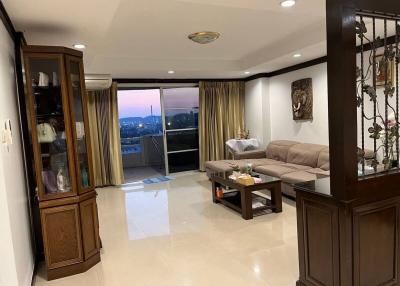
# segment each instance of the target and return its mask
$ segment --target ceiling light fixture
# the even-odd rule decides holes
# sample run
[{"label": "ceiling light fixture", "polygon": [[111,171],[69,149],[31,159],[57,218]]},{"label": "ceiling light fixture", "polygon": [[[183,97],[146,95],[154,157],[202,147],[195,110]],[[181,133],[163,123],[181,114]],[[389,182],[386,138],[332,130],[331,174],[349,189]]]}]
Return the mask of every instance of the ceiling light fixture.
[{"label": "ceiling light fixture", "polygon": [[174,74],[176,72],[172,70],[170,70],[169,72],[168,70],[168,74]]},{"label": "ceiling light fixture", "polygon": [[302,55],[299,53],[297,53],[293,55],[293,58],[300,58]]},{"label": "ceiling light fixture", "polygon": [[85,49],[86,47],[87,46],[83,44],[79,44],[78,42],[78,44],[74,44],[73,47],[77,49]]},{"label": "ceiling light fixture", "polygon": [[280,5],[283,7],[287,8],[290,7],[294,6],[296,3],[296,1],[294,0],[283,0],[285,1],[281,1]]},{"label": "ceiling light fixture", "polygon": [[243,72],[246,74],[250,74],[250,72],[248,71]]},{"label": "ceiling light fixture", "polygon": [[204,31],[203,32],[199,32],[193,33],[188,36],[189,39],[197,43],[202,44],[208,44],[215,41],[216,40],[220,37],[220,33],[216,32]]}]

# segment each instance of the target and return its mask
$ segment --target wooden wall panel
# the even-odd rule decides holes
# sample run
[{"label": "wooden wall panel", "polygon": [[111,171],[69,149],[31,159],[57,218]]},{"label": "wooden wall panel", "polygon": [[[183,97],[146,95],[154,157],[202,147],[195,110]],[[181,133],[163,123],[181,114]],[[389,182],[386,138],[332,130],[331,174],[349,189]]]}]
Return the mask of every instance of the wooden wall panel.
[{"label": "wooden wall panel", "polygon": [[100,246],[98,228],[98,222],[97,209],[96,198],[92,198],[81,203],[80,208],[81,221],[83,237],[83,244],[85,259],[87,259],[99,252]]},{"label": "wooden wall panel", "polygon": [[306,199],[302,199],[302,221],[299,226],[302,228],[302,237],[298,239],[300,240],[299,251],[301,252],[300,257],[304,259],[304,268],[300,271],[304,271],[304,277],[306,285],[315,285],[334,286],[339,285],[339,281],[338,256],[336,251],[338,244],[338,209],[326,204]]},{"label": "wooden wall panel", "polygon": [[398,259],[399,255],[398,240],[398,217],[399,209],[398,205],[392,203],[390,204],[374,204],[365,206],[355,210],[354,215],[354,267],[355,271],[354,282],[355,286],[398,285]]},{"label": "wooden wall panel", "polygon": [[42,222],[46,261],[49,269],[66,266],[83,261],[80,226],[80,222],[78,205],[75,204],[66,206],[50,208],[41,210],[41,214]]}]

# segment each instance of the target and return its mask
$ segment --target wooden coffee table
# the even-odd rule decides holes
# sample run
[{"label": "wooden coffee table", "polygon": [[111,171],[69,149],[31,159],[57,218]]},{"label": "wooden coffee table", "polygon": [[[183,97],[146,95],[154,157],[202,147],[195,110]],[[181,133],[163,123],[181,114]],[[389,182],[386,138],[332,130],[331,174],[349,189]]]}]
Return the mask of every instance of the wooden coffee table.
[{"label": "wooden coffee table", "polygon": [[[281,179],[257,173],[252,174],[259,177],[263,182],[249,186],[242,185],[228,178],[230,174],[222,173],[216,173],[211,176],[212,186],[212,194],[213,202],[217,204],[220,203],[242,214],[242,217],[246,220],[253,219],[253,215],[269,209],[277,213],[282,212],[282,204]],[[228,188],[231,189],[224,193],[224,198],[218,198],[216,194],[216,189],[219,187]],[[271,199],[255,194],[254,191],[269,190],[271,193]]]}]

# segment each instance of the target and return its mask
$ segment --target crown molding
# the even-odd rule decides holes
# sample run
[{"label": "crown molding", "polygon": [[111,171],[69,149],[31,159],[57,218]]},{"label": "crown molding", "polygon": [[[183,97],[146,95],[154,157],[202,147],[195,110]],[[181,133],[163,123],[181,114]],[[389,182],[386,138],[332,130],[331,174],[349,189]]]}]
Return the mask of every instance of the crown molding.
[{"label": "crown molding", "polygon": [[[243,81],[247,82],[253,80],[261,78],[269,78],[292,72],[302,69],[328,62],[327,61],[327,57],[325,56],[311,60],[298,64],[283,68],[275,71],[264,73],[259,73],[245,78],[227,79],[125,79],[117,78],[112,80],[118,83],[197,83],[200,81],[220,81],[224,82],[231,81]],[[387,38],[387,44],[389,45],[395,43],[395,36],[391,36]],[[367,42],[363,47],[364,52],[371,50],[371,45]],[[356,47],[357,53],[360,53],[362,50],[361,46]],[[383,47],[383,40],[379,46],[379,47]]]},{"label": "crown molding", "polygon": [[217,79],[219,78],[213,79],[156,79],[142,78],[144,79],[136,78],[113,78],[113,82],[114,81],[118,83],[123,83],[127,84],[132,83],[149,83],[154,84],[161,83],[159,84],[168,83],[198,83],[201,81],[213,81],[220,82],[239,81],[243,81],[247,82],[253,80],[261,78],[268,78],[291,72],[309,67],[323,63],[327,61],[326,56],[322,57],[305,62],[295,65],[280,69],[272,72],[266,73],[260,73],[244,78],[233,78]]},{"label": "crown molding", "polygon": [[197,78],[189,79],[161,79],[153,78],[155,79],[149,78],[113,78],[113,81],[122,84],[132,84],[136,83],[153,84],[159,84],[174,83],[178,84],[190,83],[197,84],[202,81],[226,82],[239,81],[243,81],[246,79],[240,78],[233,78],[229,79],[225,78],[219,79],[218,78],[214,79],[195,79]]}]

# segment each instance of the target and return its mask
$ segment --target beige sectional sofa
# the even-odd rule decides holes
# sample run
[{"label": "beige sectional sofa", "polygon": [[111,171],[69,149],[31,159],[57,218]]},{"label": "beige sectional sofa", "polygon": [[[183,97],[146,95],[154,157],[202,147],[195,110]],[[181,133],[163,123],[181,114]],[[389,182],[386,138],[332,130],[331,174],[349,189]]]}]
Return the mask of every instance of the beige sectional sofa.
[{"label": "beige sectional sofa", "polygon": [[295,193],[291,185],[293,183],[316,180],[318,178],[327,177],[330,175],[329,170],[329,151],[328,146],[313,144],[303,143],[285,140],[272,141],[268,146],[266,150],[249,151],[235,154],[235,160],[230,160],[212,161],[206,162],[206,171],[209,177],[213,173],[225,173],[233,170],[237,166],[240,168],[249,163],[253,165],[253,170],[260,173],[280,178],[282,179],[282,192],[287,195],[295,197]]}]

